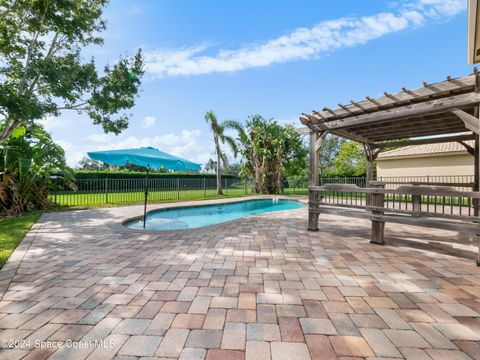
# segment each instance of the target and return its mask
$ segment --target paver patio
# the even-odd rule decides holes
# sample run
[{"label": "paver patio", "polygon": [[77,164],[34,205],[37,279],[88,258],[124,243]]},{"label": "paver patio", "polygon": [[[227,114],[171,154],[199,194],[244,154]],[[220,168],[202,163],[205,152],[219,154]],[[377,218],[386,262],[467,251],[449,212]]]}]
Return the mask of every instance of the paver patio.
[{"label": "paver patio", "polygon": [[120,224],[121,220],[141,213],[141,206],[44,214],[0,273],[0,287],[6,290],[0,304],[0,337],[3,347],[14,346],[0,352],[0,359],[133,359],[137,358],[222,359],[270,359],[275,360],[351,358],[480,359],[480,269],[475,266],[475,244],[453,232],[386,224],[387,246],[369,244],[370,223],[366,221],[324,215],[320,217],[320,232],[313,233],[306,230],[307,209],[265,214],[209,228],[161,233],[144,233],[131,231]]}]

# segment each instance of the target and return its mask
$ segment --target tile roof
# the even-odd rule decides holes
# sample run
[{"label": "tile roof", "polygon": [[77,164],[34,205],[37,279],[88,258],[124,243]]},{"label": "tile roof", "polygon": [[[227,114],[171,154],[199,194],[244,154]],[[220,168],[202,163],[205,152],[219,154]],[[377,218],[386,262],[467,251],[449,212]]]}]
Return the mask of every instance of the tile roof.
[{"label": "tile roof", "polygon": [[[383,152],[379,154],[378,159],[387,159],[401,157],[427,157],[428,155],[446,153],[467,153],[467,152],[464,146],[456,142],[450,142],[446,143],[442,143],[419,145],[413,145],[400,148],[388,151]],[[466,141],[466,143],[473,147],[475,142],[472,140],[470,141]]]}]

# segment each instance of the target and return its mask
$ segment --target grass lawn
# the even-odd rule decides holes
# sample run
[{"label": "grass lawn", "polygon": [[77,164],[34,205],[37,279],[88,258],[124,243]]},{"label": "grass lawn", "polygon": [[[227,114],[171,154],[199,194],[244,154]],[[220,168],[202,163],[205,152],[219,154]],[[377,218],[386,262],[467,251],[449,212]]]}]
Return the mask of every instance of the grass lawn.
[{"label": "grass lawn", "polygon": [[[59,206],[80,208],[112,206],[143,203],[144,199],[144,191],[109,192],[108,196],[103,192],[87,192],[65,193],[49,194],[50,200]],[[246,194],[244,188],[230,188],[223,191],[225,195],[217,195],[215,189],[199,190],[182,190],[178,191],[174,190],[150,191],[148,199],[149,203],[174,202],[178,201],[210,199],[230,197],[246,196],[251,194]]]},{"label": "grass lawn", "polygon": [[17,217],[11,217],[0,219],[0,268],[3,266],[16,247],[24,237],[31,227],[37,221],[41,214],[41,212],[36,212]]},{"label": "grass lawn", "polygon": [[285,188],[283,194],[281,195],[308,195],[308,189],[306,188]]}]

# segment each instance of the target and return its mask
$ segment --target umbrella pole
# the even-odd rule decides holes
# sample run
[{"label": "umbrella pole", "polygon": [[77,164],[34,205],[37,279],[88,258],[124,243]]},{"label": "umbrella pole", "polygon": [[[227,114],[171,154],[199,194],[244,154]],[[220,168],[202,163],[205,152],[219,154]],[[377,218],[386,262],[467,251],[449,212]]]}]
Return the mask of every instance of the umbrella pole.
[{"label": "umbrella pole", "polygon": [[147,227],[146,226],[146,217],[147,209],[148,191],[148,182],[149,168],[147,168],[147,172],[145,184],[145,191],[144,208],[143,224],[143,228]]}]

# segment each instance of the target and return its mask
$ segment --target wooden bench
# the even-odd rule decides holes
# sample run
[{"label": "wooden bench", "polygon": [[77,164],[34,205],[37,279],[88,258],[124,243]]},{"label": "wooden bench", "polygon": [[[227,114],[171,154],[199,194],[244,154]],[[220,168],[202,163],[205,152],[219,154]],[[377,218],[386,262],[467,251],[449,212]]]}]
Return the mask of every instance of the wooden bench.
[{"label": "wooden bench", "polygon": [[477,266],[480,266],[480,219],[477,215],[480,192],[466,191],[460,191],[448,186],[406,185],[393,189],[385,189],[385,183],[379,182],[371,182],[368,188],[361,188],[355,185],[347,184],[326,184],[322,186],[309,186],[309,214],[308,231],[318,231],[318,218],[321,213],[331,214],[371,220],[372,225],[371,238],[371,243],[384,245],[384,227],[387,222],[449,230],[465,233],[477,238],[478,244]]}]

